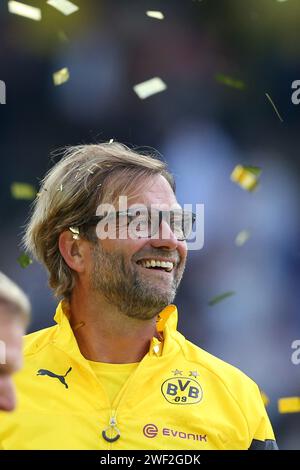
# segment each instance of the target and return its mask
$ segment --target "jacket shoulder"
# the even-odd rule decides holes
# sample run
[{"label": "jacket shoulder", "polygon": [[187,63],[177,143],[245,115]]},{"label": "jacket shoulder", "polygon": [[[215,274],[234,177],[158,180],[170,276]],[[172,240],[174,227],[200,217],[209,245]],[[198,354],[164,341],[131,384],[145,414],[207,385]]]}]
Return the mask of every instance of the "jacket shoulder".
[{"label": "jacket shoulder", "polygon": [[55,325],[29,334],[24,337],[24,356],[27,357],[38,352],[46,346],[53,341],[56,332],[59,325]]},{"label": "jacket shoulder", "polygon": [[186,341],[185,348],[185,354],[187,359],[194,362],[207,369],[208,373],[213,374],[217,380],[219,379],[231,392],[234,396],[235,391],[240,393],[243,391],[257,391],[259,386],[248,376],[238,368],[211,354],[189,341]]}]

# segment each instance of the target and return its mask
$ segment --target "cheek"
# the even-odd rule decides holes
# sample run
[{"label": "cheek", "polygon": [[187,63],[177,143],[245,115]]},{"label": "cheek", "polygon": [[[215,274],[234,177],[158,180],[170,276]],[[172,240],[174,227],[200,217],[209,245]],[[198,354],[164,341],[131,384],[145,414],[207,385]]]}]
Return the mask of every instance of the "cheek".
[{"label": "cheek", "polygon": [[127,259],[130,260],[134,254],[141,250],[146,243],[145,239],[140,239],[132,240],[134,239],[120,240],[116,240],[106,239],[101,241],[101,246],[104,251],[108,253],[115,254],[119,253]]},{"label": "cheek", "polygon": [[181,265],[182,267],[185,263],[187,258],[187,252],[188,254],[187,247],[187,243],[185,242],[180,242],[180,243],[177,248],[180,256],[181,261]]}]

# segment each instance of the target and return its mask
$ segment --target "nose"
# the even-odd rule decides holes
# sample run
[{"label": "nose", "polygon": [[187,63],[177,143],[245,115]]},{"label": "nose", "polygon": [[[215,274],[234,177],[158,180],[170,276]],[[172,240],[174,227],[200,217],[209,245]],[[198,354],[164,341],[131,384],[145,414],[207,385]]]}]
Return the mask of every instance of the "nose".
[{"label": "nose", "polygon": [[151,238],[151,245],[154,247],[166,248],[170,250],[176,250],[178,245],[178,241],[176,237],[170,227],[168,223],[164,220],[162,220],[159,228],[159,232],[152,237]]},{"label": "nose", "polygon": [[15,390],[14,385],[10,376],[0,376],[0,410],[7,411],[11,411],[15,408],[16,404]]}]

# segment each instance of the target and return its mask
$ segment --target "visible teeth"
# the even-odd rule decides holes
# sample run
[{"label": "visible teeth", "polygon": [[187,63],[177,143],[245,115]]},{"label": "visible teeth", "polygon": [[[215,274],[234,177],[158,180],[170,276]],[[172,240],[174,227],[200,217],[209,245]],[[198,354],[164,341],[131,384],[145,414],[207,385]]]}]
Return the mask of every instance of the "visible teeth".
[{"label": "visible teeth", "polygon": [[164,261],[155,260],[151,259],[153,260],[144,260],[140,261],[141,265],[146,268],[150,268],[161,267],[165,269],[166,271],[170,272],[173,268],[173,263]]}]

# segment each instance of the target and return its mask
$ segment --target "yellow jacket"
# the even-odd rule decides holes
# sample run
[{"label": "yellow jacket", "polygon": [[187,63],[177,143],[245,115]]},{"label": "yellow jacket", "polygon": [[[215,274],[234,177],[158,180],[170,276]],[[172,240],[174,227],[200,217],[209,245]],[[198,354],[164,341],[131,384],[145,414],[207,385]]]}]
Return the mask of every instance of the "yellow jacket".
[{"label": "yellow jacket", "polygon": [[67,304],[63,302],[58,305],[55,317],[57,325],[26,336],[24,369],[15,376],[19,403],[16,411],[9,413],[0,413],[0,449],[96,449],[101,450],[162,449],[193,449],[197,450],[212,449],[246,449],[250,448],[272,449],[276,448],[274,437],[257,385],[239,370],[206,352],[188,341],[177,330],[177,308],[173,305],[166,307],[159,315],[157,330],[163,332],[164,340],[162,344],[154,337],[148,351],[111,405],[107,395],[88,362],[81,354],[69,323]]}]

